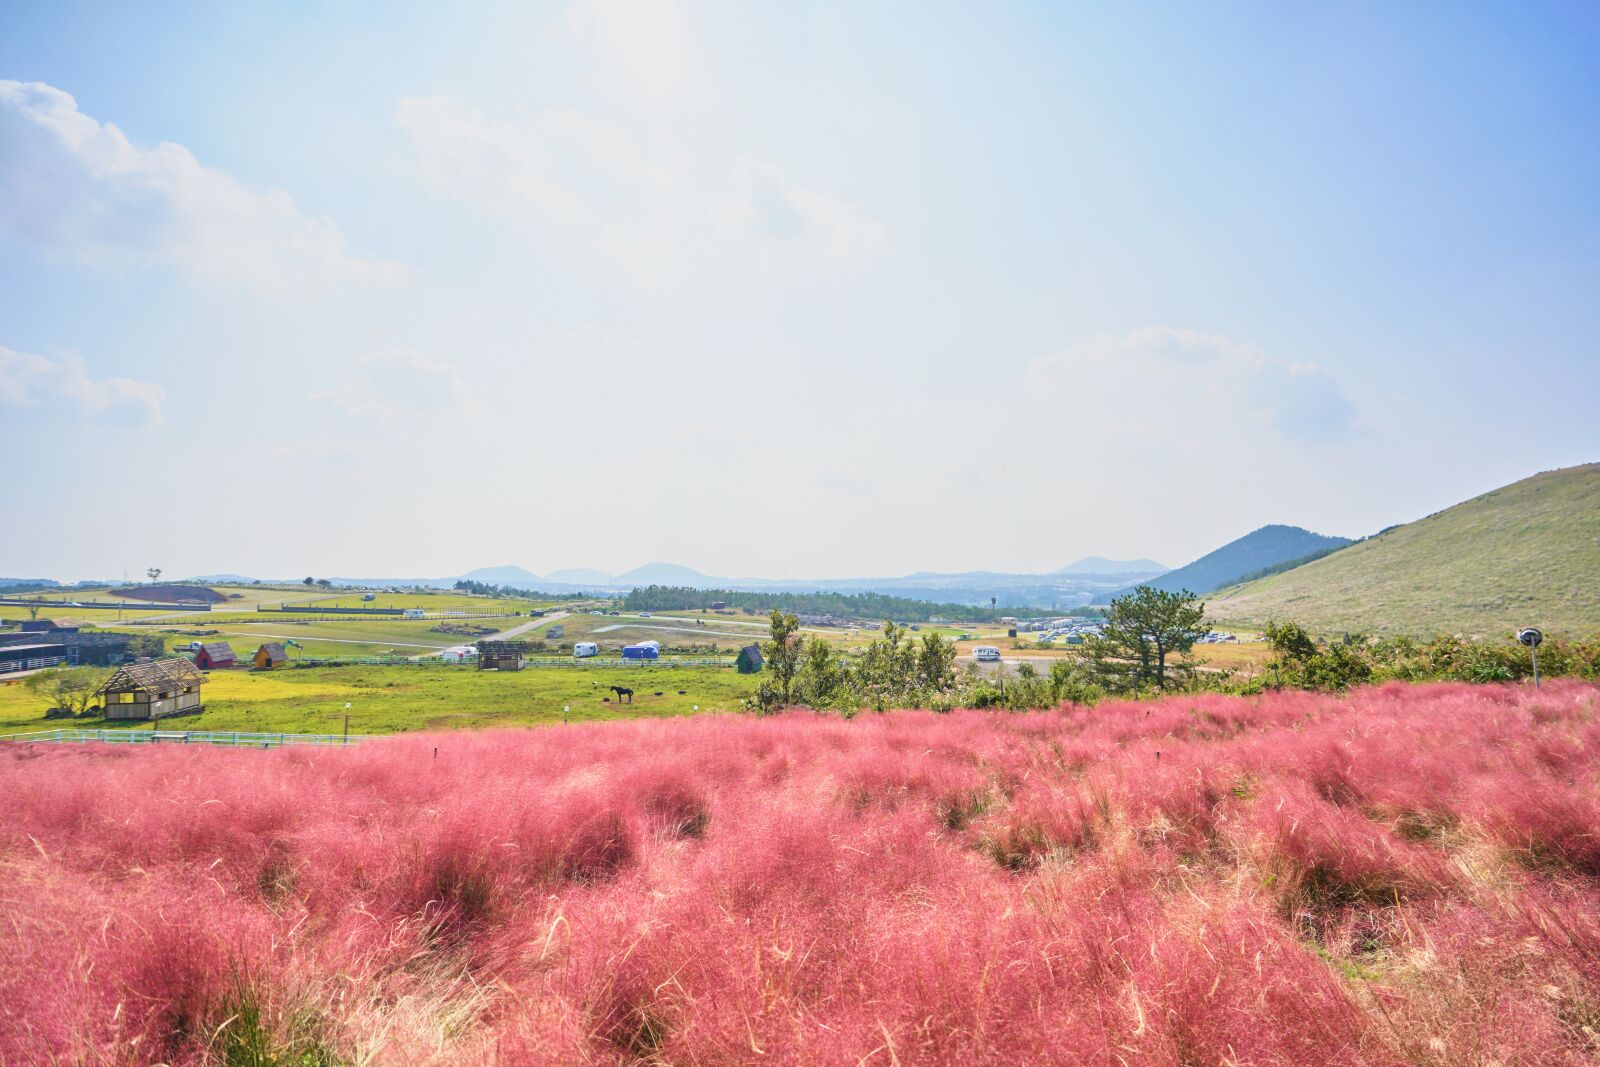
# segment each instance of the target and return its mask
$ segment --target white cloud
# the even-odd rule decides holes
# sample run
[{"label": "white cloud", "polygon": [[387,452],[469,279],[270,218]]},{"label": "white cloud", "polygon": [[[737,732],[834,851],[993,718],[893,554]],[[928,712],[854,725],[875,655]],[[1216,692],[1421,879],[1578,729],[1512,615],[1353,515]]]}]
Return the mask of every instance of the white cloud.
[{"label": "white cloud", "polygon": [[0,345],[0,405],[18,407],[55,404],[64,404],[82,416],[98,419],[131,420],[154,424],[162,421],[161,406],[165,393],[159,385],[127,378],[94,379],[83,359],[68,351],[54,358],[16,351]]},{"label": "white cloud", "polygon": [[169,263],[202,278],[227,278],[270,292],[309,291],[336,282],[391,282],[403,274],[400,265],[352,256],[339,229],[330,219],[304,216],[283,190],[251,191],[226,174],[201,164],[185,147],[166,141],[152,148],[135,147],[117,127],[83,114],[70,94],[45,84],[0,80],[0,234],[53,256],[115,270]]},{"label": "white cloud", "polygon": [[307,440],[282,442],[272,448],[273,454],[289,460],[314,462],[328,464],[347,464],[372,457],[372,448],[363,442],[344,440]]},{"label": "white cloud", "polygon": [[1356,431],[1356,411],[1331,374],[1315,364],[1287,362],[1272,358],[1256,345],[1183,329],[1149,327],[1123,334],[1086,337],[1060,353],[1039,357],[1029,365],[1027,378],[1041,400],[1104,434],[1154,447],[1225,442],[1232,447],[1268,447],[1273,438],[1303,444],[1320,444],[1348,437]]},{"label": "white cloud", "polygon": [[840,198],[800,187],[774,165],[748,158],[740,165],[744,194],[739,218],[767,251],[781,253],[799,249],[835,264],[871,255],[883,246],[888,235],[885,225],[865,217]]},{"label": "white cloud", "polygon": [[422,179],[436,196],[468,204],[493,215],[556,231],[569,252],[585,250],[648,284],[691,273],[687,264],[733,265],[739,271],[753,258],[764,267],[788,264],[829,268],[876,253],[887,241],[887,229],[837,196],[800,185],[772,163],[746,158],[711,162],[716,181],[651,158],[625,130],[574,111],[547,111],[514,120],[490,117],[445,95],[400,101],[394,119],[415,145]]},{"label": "white cloud", "polygon": [[313,400],[329,403],[349,415],[390,425],[435,412],[466,400],[470,392],[454,363],[433,358],[411,349],[393,349],[362,355],[337,375],[329,388],[312,395]]}]

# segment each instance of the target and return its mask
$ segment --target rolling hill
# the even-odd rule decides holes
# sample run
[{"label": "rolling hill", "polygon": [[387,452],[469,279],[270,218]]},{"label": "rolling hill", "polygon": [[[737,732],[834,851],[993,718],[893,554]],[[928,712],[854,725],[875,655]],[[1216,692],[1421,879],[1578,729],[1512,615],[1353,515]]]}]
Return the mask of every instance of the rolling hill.
[{"label": "rolling hill", "polygon": [[1600,632],[1600,462],[1542,473],[1467,501],[1423,519],[1392,529],[1291,570],[1223,590],[1207,600],[1210,615],[1221,622],[1259,624],[1270,618],[1294,620],[1316,631],[1430,634],[1448,632],[1477,636],[1505,634],[1520,626],[1537,625],[1550,632],[1572,635]]},{"label": "rolling hill", "polygon": [[1262,527],[1231,542],[1184,566],[1143,583],[1158,589],[1176,592],[1182,590],[1203,594],[1240,581],[1261,571],[1350,544],[1347,538],[1320,535],[1299,527],[1275,524]]}]

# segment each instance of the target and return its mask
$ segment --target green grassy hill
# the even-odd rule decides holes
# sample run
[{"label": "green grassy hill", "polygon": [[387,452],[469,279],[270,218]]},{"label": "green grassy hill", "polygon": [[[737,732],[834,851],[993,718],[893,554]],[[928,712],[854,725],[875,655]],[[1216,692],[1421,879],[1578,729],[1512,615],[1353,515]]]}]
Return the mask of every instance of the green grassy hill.
[{"label": "green grassy hill", "polygon": [[1395,528],[1286,572],[1222,590],[1206,599],[1213,619],[1234,624],[1259,624],[1270,618],[1296,621],[1319,632],[1409,633],[1423,635],[1446,632],[1489,637],[1529,624],[1566,636],[1600,632],[1600,465],[1596,463],[1538,474],[1412,523]]}]

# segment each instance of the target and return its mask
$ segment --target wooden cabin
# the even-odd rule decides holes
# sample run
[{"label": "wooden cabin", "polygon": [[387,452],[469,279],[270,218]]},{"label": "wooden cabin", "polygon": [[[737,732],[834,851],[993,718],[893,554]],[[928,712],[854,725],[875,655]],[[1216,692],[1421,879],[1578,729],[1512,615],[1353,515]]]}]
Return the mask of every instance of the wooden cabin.
[{"label": "wooden cabin", "polygon": [[207,642],[195,653],[194,665],[203,670],[232,668],[238,666],[238,659],[228,642]]},{"label": "wooden cabin", "polygon": [[180,715],[197,714],[204,709],[200,690],[205,676],[184,658],[143,661],[120,667],[96,694],[102,698],[106,719],[147,721]]},{"label": "wooden cabin", "polygon": [[506,641],[483,641],[478,643],[478,670],[521,670],[525,666],[526,656],[530,646],[528,642],[516,640]]},{"label": "wooden cabin", "polygon": [[259,670],[268,670],[287,664],[288,658],[282,642],[262,643],[255,653],[253,659],[253,666]]},{"label": "wooden cabin", "polygon": [[764,659],[759,645],[753,643],[740,649],[736,662],[737,672],[743,674],[751,674],[759,672],[764,664]]}]

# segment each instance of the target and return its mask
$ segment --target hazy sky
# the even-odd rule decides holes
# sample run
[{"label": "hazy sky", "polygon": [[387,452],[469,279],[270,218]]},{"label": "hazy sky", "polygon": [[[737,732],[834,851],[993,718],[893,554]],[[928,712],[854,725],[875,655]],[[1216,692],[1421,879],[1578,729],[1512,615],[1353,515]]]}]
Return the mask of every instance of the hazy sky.
[{"label": "hazy sky", "polygon": [[0,575],[72,578],[143,572],[440,576],[494,563],[621,570],[659,558],[717,574],[793,577],[965,569],[1050,570],[1090,553],[1179,564],[1268,521],[1360,536],[1537,471],[1600,458],[1600,4],[662,4],[584,1],[549,5],[229,5],[7,4],[0,8]]}]

